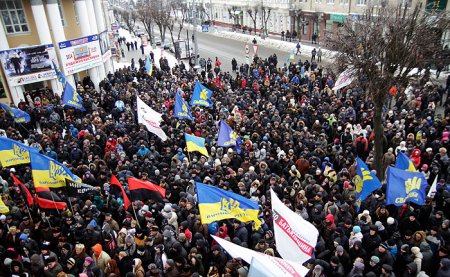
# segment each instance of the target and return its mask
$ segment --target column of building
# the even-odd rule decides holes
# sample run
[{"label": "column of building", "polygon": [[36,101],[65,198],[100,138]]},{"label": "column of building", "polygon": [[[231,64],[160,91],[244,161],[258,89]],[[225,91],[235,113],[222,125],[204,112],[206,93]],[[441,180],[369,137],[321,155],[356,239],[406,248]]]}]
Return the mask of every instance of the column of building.
[{"label": "column of building", "polygon": [[[58,0],[46,0],[46,6],[48,18],[53,35],[53,40],[55,43],[55,49],[58,49],[58,42],[66,41],[66,37],[64,32],[64,28],[62,24],[60,11],[58,5]],[[73,75],[66,75],[66,81],[69,82],[75,89],[75,81]],[[36,25],[42,24],[36,20]],[[61,62],[59,67],[62,67]],[[45,20],[44,24],[47,22]]]},{"label": "column of building", "polygon": [[[103,8],[102,1],[100,0],[92,0],[94,6],[95,16],[97,23],[97,28],[99,33],[103,32],[108,30],[107,26],[109,25],[107,23],[105,26],[105,21],[108,22],[107,18],[106,13]],[[106,75],[110,72],[112,73],[113,71],[112,65],[111,61],[113,60],[109,59],[108,60],[104,62],[104,71]],[[109,36],[107,38],[109,41]]]},{"label": "column of building", "polygon": [[[97,34],[97,28],[93,8],[89,12],[87,6],[87,0],[75,0],[75,6],[76,10],[79,17],[79,23],[82,35],[83,36],[87,36]],[[99,83],[102,79],[101,78],[102,74],[104,77],[104,69],[102,65],[103,70],[103,74],[100,73],[101,69],[99,66],[88,69],[88,73],[95,87],[98,91]],[[92,31],[90,24],[96,24],[92,26]],[[92,7],[92,1],[91,4]]]},{"label": "column of building", "polygon": [[[49,27],[46,15],[44,6],[42,0],[31,0],[31,6],[34,19],[37,24],[36,25],[37,30],[39,39],[41,44],[53,44]],[[51,87],[54,93],[61,95],[63,88],[57,79],[51,79]],[[56,50],[57,46],[58,45],[54,45]]]},{"label": "column of building", "polygon": [[[16,106],[17,106],[20,101],[25,99],[24,98],[24,91],[23,86],[13,86],[7,82],[12,100]],[[3,21],[1,19],[0,21],[0,50],[4,50],[9,49],[9,44],[6,36],[5,29],[3,25]],[[7,78],[5,73],[5,79]]]}]

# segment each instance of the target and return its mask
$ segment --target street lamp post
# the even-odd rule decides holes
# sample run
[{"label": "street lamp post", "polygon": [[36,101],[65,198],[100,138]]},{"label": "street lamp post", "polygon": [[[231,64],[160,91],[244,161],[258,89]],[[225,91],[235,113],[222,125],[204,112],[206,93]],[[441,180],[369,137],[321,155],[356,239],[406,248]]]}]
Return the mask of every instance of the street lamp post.
[{"label": "street lamp post", "polygon": [[193,27],[194,45],[194,55],[195,67],[198,67],[198,48],[197,31],[197,26],[196,9],[196,5],[195,0],[192,1],[193,6],[192,11]]}]

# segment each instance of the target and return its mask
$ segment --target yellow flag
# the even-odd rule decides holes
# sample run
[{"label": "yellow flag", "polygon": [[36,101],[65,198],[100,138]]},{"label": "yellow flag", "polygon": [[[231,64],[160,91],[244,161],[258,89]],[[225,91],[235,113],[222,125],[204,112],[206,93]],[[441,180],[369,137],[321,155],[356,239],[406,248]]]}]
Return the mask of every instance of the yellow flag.
[{"label": "yellow flag", "polygon": [[9,206],[8,208],[0,197],[0,213],[4,214],[9,213]]}]

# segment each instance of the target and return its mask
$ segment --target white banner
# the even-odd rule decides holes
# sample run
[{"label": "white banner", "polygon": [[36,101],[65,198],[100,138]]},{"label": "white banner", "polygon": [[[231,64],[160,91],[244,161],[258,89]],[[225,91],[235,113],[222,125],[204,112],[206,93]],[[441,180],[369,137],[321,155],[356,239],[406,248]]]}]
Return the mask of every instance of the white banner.
[{"label": "white banner", "polygon": [[436,176],[434,181],[427,195],[427,197],[431,198],[432,199],[433,199],[436,193],[437,189],[437,180],[438,176]]},{"label": "white banner", "polygon": [[102,56],[99,41],[99,35],[93,35],[66,41],[60,42],[58,44],[62,65],[62,68],[65,75],[69,75],[98,66],[103,63]]},{"label": "white banner", "polygon": [[53,44],[46,45],[41,45],[11,49],[0,51],[1,62],[8,82],[11,86],[18,86],[43,81],[56,78],[56,73],[52,66],[52,60],[56,60],[56,53]]},{"label": "white banner", "polygon": [[242,247],[230,242],[215,236],[212,236],[227,253],[234,258],[239,258],[243,259],[247,263],[251,264],[254,257],[256,257],[258,261],[263,262],[270,272],[276,272],[277,274],[271,276],[288,276],[301,277],[306,275],[309,270],[301,264],[285,260],[275,257],[270,256],[256,251]]},{"label": "white banner", "polygon": [[340,74],[334,85],[333,90],[335,90],[335,91],[345,87],[351,84],[355,78],[354,76],[355,74],[355,70],[352,68],[348,68]]},{"label": "white banner", "polygon": [[162,119],[162,115],[152,109],[146,104],[137,96],[137,109],[138,123],[142,124],[146,127],[149,132],[153,133],[159,137],[163,141],[167,140],[167,136],[160,126],[160,123]]},{"label": "white banner", "polygon": [[272,209],[273,215],[275,240],[279,254],[285,259],[294,262],[302,263],[310,259],[316,245],[319,232],[311,223],[307,221],[284,205],[279,199],[273,190],[271,190]]}]

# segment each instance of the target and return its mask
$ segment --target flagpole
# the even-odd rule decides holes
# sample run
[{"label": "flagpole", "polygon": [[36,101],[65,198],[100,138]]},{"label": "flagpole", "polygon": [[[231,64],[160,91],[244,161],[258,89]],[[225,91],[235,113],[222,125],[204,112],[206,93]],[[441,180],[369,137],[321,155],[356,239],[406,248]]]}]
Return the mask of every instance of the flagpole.
[{"label": "flagpole", "polygon": [[190,156],[189,151],[187,151],[189,161],[189,165],[193,165],[192,164]]},{"label": "flagpole", "polygon": [[138,218],[134,207],[134,206],[133,202],[132,205],[131,203],[132,207],[136,220],[138,227],[141,228],[141,226],[140,226]]},{"label": "flagpole", "polygon": [[50,194],[52,198],[52,200],[58,213],[59,216],[60,214],[60,213],[55,201],[53,195],[52,191],[50,191]]}]

